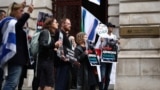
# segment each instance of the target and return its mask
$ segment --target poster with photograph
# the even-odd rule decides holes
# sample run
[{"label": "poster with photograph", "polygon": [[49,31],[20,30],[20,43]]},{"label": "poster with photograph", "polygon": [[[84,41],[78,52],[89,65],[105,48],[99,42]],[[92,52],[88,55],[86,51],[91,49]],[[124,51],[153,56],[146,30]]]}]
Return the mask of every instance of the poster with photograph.
[{"label": "poster with photograph", "polygon": [[47,14],[49,13],[39,12],[37,22],[37,29],[38,31],[42,30],[43,25],[45,20],[47,19],[45,18],[52,17],[52,15]]},{"label": "poster with photograph", "polygon": [[106,39],[106,44],[102,49],[102,57],[101,55],[102,59],[101,62],[107,62],[105,63],[112,62],[117,62],[117,48],[116,41],[115,40],[106,38],[105,41]]}]

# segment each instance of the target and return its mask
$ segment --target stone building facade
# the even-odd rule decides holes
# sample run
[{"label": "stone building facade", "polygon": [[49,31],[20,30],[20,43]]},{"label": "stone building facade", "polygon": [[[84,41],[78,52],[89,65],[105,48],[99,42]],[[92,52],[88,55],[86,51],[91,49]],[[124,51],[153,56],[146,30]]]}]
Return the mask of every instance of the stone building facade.
[{"label": "stone building facade", "polygon": [[[108,0],[108,17],[108,21],[111,22],[116,25],[116,29],[115,27],[114,32],[119,38],[120,36],[120,43],[121,41],[120,48],[121,50],[118,56],[119,57],[117,65],[116,82],[117,83],[113,86],[115,90],[160,90],[160,84],[159,86],[160,80],[160,0]],[[31,18],[29,20],[29,25],[30,29],[34,31],[34,30],[36,26],[36,21],[38,14],[39,11],[47,12],[48,13],[52,13],[52,1],[50,0],[33,0],[33,5],[34,3],[35,8],[34,12],[31,14]],[[141,29],[142,28],[144,28],[148,30],[150,30],[146,28],[155,27],[157,31],[158,29],[156,36],[157,34],[159,36],[153,37],[151,37],[156,35],[154,35],[148,36],[147,35],[143,36],[145,34],[143,33],[142,33],[142,37],[138,36],[132,36],[122,37],[124,36],[119,33],[125,28],[131,28],[129,27],[133,28],[137,27]],[[0,9],[2,9],[6,10],[8,5],[12,2],[9,0],[0,0]],[[13,0],[12,1],[20,2],[23,0]],[[27,5],[29,4],[31,0],[25,0],[27,1]],[[31,84],[27,83],[29,84],[25,86],[30,86]],[[33,75],[33,72],[29,73]],[[27,80],[28,83],[31,80]],[[31,34],[33,33],[32,31]]]},{"label": "stone building facade", "polygon": [[118,36],[121,31],[125,27],[134,27],[132,28],[139,27],[145,27],[147,28],[152,27],[156,27],[158,28],[157,35],[159,36],[152,38],[154,37],[147,36],[141,37],[135,36],[136,37],[128,36],[130,37],[125,37],[119,36],[121,37],[120,42],[121,42],[120,46],[121,50],[119,54],[119,58],[117,66],[117,72],[116,79],[115,90],[160,90],[160,85],[159,87],[160,79],[160,29],[160,0],[108,0],[109,2],[108,12],[109,14],[108,20],[118,26],[115,32]]}]

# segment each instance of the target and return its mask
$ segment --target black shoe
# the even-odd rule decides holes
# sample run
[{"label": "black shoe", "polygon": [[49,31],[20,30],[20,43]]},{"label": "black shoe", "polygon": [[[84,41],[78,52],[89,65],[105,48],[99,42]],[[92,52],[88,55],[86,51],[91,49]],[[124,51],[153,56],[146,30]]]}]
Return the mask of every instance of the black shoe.
[{"label": "black shoe", "polygon": [[75,86],[71,86],[71,89],[76,89],[78,87]]}]

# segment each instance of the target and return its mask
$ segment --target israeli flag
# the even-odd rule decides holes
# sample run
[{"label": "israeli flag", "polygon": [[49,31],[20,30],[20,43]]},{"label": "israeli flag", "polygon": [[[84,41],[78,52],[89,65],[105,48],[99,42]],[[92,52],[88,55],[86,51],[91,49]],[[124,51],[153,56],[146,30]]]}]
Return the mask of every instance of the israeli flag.
[{"label": "israeli flag", "polygon": [[95,4],[100,5],[100,0],[88,0],[91,2]]},{"label": "israeli flag", "polygon": [[17,22],[17,20],[12,17],[8,17],[4,19],[0,22],[0,32],[2,35],[1,41],[0,44],[0,67],[4,66],[8,60],[10,60],[16,53],[16,36],[15,25]]}]

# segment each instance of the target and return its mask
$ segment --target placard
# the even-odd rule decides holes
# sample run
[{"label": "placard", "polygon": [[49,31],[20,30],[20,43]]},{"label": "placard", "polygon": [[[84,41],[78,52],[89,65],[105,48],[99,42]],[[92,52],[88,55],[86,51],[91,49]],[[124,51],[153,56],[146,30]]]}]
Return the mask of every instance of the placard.
[{"label": "placard", "polygon": [[118,52],[117,48],[118,50],[117,44],[117,40],[106,38],[105,37],[105,42],[106,40],[104,47],[102,47],[102,51],[101,58],[102,58],[101,62],[117,62],[117,50]]},{"label": "placard", "polygon": [[43,25],[47,17],[48,18],[53,16],[48,14],[49,13],[39,12],[37,22],[37,30],[42,30]]},{"label": "placard", "polygon": [[74,51],[68,48],[67,47],[67,52],[66,57],[70,60],[77,61],[77,60],[74,56]]},{"label": "placard", "polygon": [[88,59],[90,63],[91,66],[95,66],[99,65],[99,62],[96,54],[88,54]]},{"label": "placard", "polygon": [[111,62],[117,62],[117,51],[113,51],[103,50],[102,53],[102,58],[101,62],[108,62],[106,63]]}]

